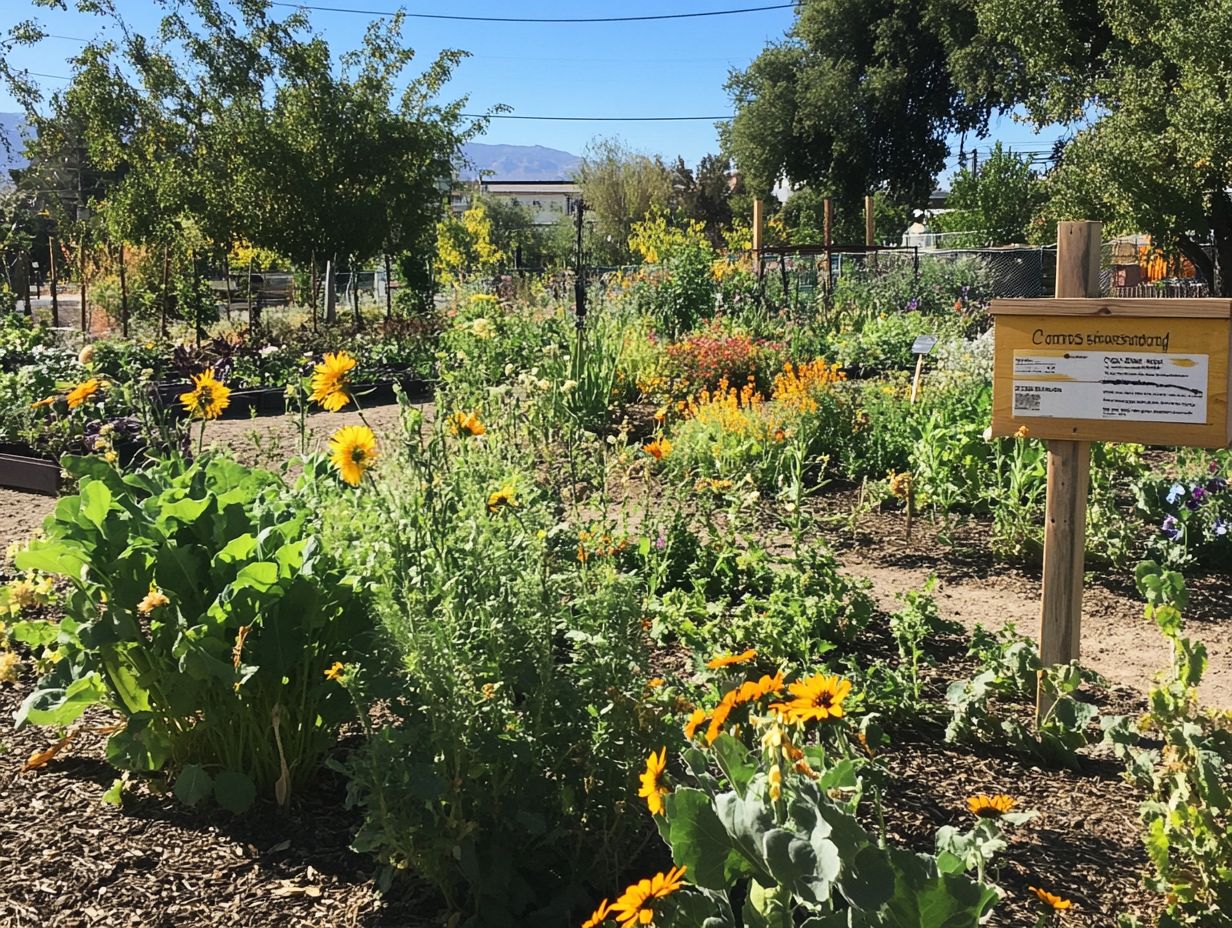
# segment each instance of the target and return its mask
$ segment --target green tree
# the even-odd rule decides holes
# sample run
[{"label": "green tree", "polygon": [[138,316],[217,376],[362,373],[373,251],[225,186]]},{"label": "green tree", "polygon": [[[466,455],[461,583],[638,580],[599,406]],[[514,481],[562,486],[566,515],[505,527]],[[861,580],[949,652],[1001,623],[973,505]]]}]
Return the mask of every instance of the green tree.
[{"label": "green tree", "polygon": [[660,159],[634,152],[617,139],[599,139],[587,147],[577,174],[577,181],[594,224],[590,245],[593,262],[604,264],[623,264],[629,260],[628,240],[634,224],[646,218],[655,209],[667,209],[672,199],[672,174]]},{"label": "green tree", "polygon": [[[779,214],[792,244],[821,244],[824,240],[824,197],[812,187],[803,187],[792,192]],[[866,232],[863,198],[856,202],[832,200],[832,212],[831,241],[838,245],[859,245],[864,243]],[[898,243],[907,226],[908,212],[906,207],[894,203],[884,196],[877,196],[874,202],[874,226],[877,243]]]},{"label": "green tree", "polygon": [[[1006,58],[1016,95],[1039,126],[1059,120],[1075,129],[1049,182],[1052,191],[1051,214],[1058,219],[1103,219],[1113,232],[1150,232],[1159,243],[1179,248],[1224,295],[1232,295],[1232,59],[1232,0],[1212,0],[1202,3],[1156,0],[1111,3],[1100,0],[1058,0],[1045,4],[1023,0],[978,0],[979,25],[988,37],[1010,50]],[[1214,260],[1199,244],[1210,237],[1214,242]]]},{"label": "green tree", "polygon": [[1044,229],[1041,214],[1047,195],[1041,178],[1032,170],[1031,159],[1005,150],[998,141],[989,156],[979,163],[977,171],[964,167],[955,174],[947,201],[948,212],[939,215],[930,223],[937,232],[973,232],[971,244],[998,245],[1040,240]]},{"label": "green tree", "polygon": [[857,202],[868,193],[885,192],[896,202],[911,206],[924,206],[948,153],[948,135],[981,129],[1002,97],[991,62],[995,61],[978,31],[973,0],[802,0],[795,25],[783,41],[767,47],[746,70],[733,73],[727,85],[737,113],[724,132],[724,145],[754,193],[765,197],[779,178],[806,185],[841,202]]}]

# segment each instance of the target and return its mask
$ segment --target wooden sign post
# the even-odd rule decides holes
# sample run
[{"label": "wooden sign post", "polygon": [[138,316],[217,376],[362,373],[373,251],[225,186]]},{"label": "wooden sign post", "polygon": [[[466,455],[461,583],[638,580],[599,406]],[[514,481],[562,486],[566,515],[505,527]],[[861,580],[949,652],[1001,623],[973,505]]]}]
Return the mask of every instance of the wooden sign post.
[{"label": "wooden sign post", "polygon": [[[1064,222],[1059,225],[1056,299],[1048,300],[994,300],[989,311],[996,317],[992,436],[1030,436],[1048,441],[1047,492],[1039,648],[1044,666],[1077,660],[1080,654],[1083,565],[1091,441],[1222,448],[1232,439],[1228,400],[1230,389],[1229,357],[1232,352],[1232,299],[1112,299],[1099,297],[1100,222]],[[1044,718],[1052,706],[1041,689],[1037,696],[1037,718]]]}]

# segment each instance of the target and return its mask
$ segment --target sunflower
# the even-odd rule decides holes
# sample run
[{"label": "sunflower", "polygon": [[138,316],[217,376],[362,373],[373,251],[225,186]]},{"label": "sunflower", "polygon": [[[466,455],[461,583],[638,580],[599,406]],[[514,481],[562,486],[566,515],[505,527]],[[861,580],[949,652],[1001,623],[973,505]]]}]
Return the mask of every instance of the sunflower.
[{"label": "sunflower", "polygon": [[229,404],[230,389],[225,386],[215,377],[213,369],[209,367],[202,374],[192,376],[193,389],[180,395],[179,399],[189,414],[198,419],[207,420],[217,419]]},{"label": "sunflower", "polygon": [[316,365],[311,380],[312,393],[310,399],[331,412],[339,411],[352,400],[348,390],[350,373],[357,363],[356,359],[341,351],[337,353],[326,353],[321,364]]},{"label": "sunflower", "polygon": [[644,446],[642,450],[657,460],[662,460],[670,455],[673,447],[671,441],[666,438],[660,438],[652,441]]},{"label": "sunflower", "polygon": [[489,512],[495,513],[504,508],[516,508],[518,504],[514,487],[507,485],[492,493],[488,496],[487,505]]},{"label": "sunflower", "polygon": [[590,917],[582,924],[581,928],[596,928],[607,921],[607,917],[611,909],[611,905],[607,899],[604,899]]},{"label": "sunflower", "polygon": [[463,412],[459,411],[452,414],[449,421],[450,434],[477,437],[486,434],[486,428],[475,412]]},{"label": "sunflower", "polygon": [[967,809],[974,815],[980,818],[999,818],[1012,810],[1016,804],[1016,800],[1011,796],[1003,794],[985,794],[981,793],[967,798]]},{"label": "sunflower", "polygon": [[67,400],[70,410],[79,408],[92,396],[98,391],[101,386],[101,381],[95,378],[91,378],[72,389],[67,396]]},{"label": "sunflower", "polygon": [[335,682],[340,682],[345,674],[345,664],[336,660],[331,666],[324,671],[324,675],[326,679]]},{"label": "sunflower", "polygon": [[663,796],[671,791],[663,782],[663,775],[666,769],[666,748],[664,747],[657,756],[652,750],[647,760],[645,771],[640,775],[641,787],[637,796],[645,798],[651,815],[660,815],[664,812]]},{"label": "sunflower", "polygon": [[1054,911],[1058,912],[1070,909],[1072,906],[1072,901],[1059,896],[1040,888],[1028,886],[1029,890],[1042,902],[1048,906]]},{"label": "sunflower", "polygon": [[686,868],[671,868],[667,873],[658,873],[652,878],[642,880],[627,887],[624,893],[610,908],[609,912],[623,928],[634,925],[650,925],[656,916],[652,905],[654,900],[661,899],[679,890],[682,886],[682,878]]},{"label": "sunflower", "polygon": [[691,714],[684,727],[684,733],[687,740],[692,741],[696,735],[697,731],[706,721],[708,717],[706,712],[701,709],[696,709]]},{"label": "sunflower", "polygon": [[745,663],[754,660],[757,654],[756,650],[749,649],[739,654],[725,654],[717,656],[708,661],[706,665],[709,669],[717,669],[728,666]]},{"label": "sunflower", "polygon": [[368,426],[346,426],[339,429],[330,439],[331,460],[343,480],[352,486],[358,486],[364,473],[371,467],[378,453],[375,436]]},{"label": "sunflower", "polygon": [[821,674],[789,685],[789,690],[794,698],[787,702],[772,704],[770,708],[781,713],[788,722],[824,721],[829,718],[836,718],[844,715],[842,703],[851,691],[851,682],[841,677]]},{"label": "sunflower", "polygon": [[706,733],[707,744],[712,744],[724,729],[731,713],[740,706],[781,691],[783,684],[783,676],[781,671],[773,677],[764,674],[758,681],[747,681],[740,686],[727,692],[715,709]]}]

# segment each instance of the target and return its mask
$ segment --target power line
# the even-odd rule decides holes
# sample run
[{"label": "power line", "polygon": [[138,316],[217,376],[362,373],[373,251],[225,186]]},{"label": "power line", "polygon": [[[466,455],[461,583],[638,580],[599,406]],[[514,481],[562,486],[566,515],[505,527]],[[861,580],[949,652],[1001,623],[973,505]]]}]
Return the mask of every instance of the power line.
[{"label": "power line", "polygon": [[484,118],[547,121],[586,122],[668,122],[691,121],[725,121],[733,118],[730,114],[713,116],[647,116],[625,117],[585,116],[551,116],[508,114],[477,114],[463,113],[459,115],[469,118]]},{"label": "power line", "polygon": [[[795,8],[795,2],[764,6],[699,12],[630,16],[567,18],[496,17],[404,12],[407,18],[476,22],[558,24],[575,23],[605,23],[673,20],[720,16]],[[383,17],[393,17],[395,12],[320,6],[275,0],[270,5],[322,12],[347,13]]]}]

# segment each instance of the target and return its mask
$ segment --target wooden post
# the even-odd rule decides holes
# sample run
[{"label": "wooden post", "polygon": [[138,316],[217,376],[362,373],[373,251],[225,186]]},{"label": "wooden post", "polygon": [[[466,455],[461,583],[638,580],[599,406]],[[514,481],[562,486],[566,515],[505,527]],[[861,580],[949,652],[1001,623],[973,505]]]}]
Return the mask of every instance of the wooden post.
[{"label": "wooden post", "polygon": [[166,336],[168,332],[169,287],[170,265],[170,252],[168,244],[164,244],[160,311],[160,334]]},{"label": "wooden post", "polygon": [[[1086,510],[1089,486],[1090,442],[1050,440],[1047,453],[1047,491],[1039,645],[1041,662],[1046,667],[1079,659],[1080,653]],[[1056,298],[1095,297],[1100,295],[1099,265],[1102,224],[1098,222],[1072,221],[1059,223]],[[1042,681],[1037,693],[1037,724],[1052,710],[1052,700],[1043,690]]]},{"label": "wooden post", "polygon": [[390,321],[392,317],[391,271],[391,262],[389,253],[386,251],[384,255],[385,287],[385,300],[386,308],[385,317],[386,323]]},{"label": "wooden post", "polygon": [[753,201],[752,234],[752,249],[758,277],[762,277],[762,270],[761,253],[763,245],[763,225],[764,205],[760,198]]},{"label": "wooden post", "polygon": [[[875,244],[875,218],[874,211],[875,199],[874,195],[867,195],[864,203],[865,217],[865,244],[870,250]],[[877,263],[877,256],[875,251],[870,251],[866,259],[868,264],[875,267]]]},{"label": "wooden post", "polygon": [[52,325],[58,327],[60,323],[59,316],[59,308],[57,286],[55,251],[55,236],[49,233],[49,262],[50,292],[52,308]]},{"label": "wooden post", "polygon": [[824,258],[825,266],[824,270],[825,290],[828,301],[832,282],[831,273],[832,269],[831,254],[833,219],[832,199],[826,196],[823,200],[823,232]]},{"label": "wooden post", "polygon": [[121,320],[122,336],[127,337],[129,333],[129,311],[124,249],[124,245],[121,241],[118,247],[118,268],[121,293]]},{"label": "wooden post", "polygon": [[90,326],[89,325],[86,272],[86,240],[84,230],[80,237],[79,243],[80,253],[79,258],[80,286],[80,318],[83,335],[88,335]]}]

